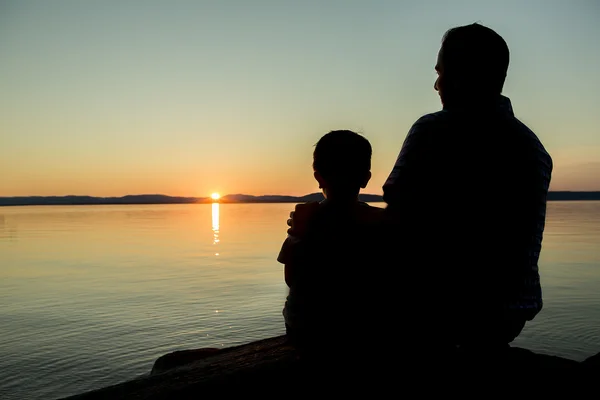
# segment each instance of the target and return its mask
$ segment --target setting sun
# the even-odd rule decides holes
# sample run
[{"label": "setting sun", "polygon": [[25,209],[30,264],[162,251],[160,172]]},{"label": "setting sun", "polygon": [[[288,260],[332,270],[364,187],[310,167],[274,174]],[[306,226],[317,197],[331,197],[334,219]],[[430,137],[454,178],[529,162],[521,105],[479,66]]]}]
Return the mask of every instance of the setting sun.
[{"label": "setting sun", "polygon": [[212,192],[211,197],[213,200],[218,200],[220,197],[219,193],[213,193]]}]

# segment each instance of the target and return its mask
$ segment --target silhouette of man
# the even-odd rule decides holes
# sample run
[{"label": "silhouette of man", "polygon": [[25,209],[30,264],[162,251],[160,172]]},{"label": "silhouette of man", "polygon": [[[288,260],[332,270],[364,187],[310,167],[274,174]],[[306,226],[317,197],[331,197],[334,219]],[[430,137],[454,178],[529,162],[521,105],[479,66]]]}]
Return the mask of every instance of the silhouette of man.
[{"label": "silhouette of man", "polygon": [[[436,66],[438,77],[434,85],[440,96],[443,107],[441,111],[423,116],[415,122],[408,133],[394,167],[383,187],[390,242],[384,245],[395,296],[396,309],[408,326],[402,333],[427,342],[469,348],[504,348],[519,335],[527,321],[532,320],[543,306],[538,264],[545,221],[546,201],[552,170],[552,160],[534,133],[515,117],[509,99],[501,95],[509,63],[509,50],[503,38],[491,29],[477,23],[451,29],[444,35]],[[298,219],[307,212],[297,205],[291,229],[303,225]]]}]

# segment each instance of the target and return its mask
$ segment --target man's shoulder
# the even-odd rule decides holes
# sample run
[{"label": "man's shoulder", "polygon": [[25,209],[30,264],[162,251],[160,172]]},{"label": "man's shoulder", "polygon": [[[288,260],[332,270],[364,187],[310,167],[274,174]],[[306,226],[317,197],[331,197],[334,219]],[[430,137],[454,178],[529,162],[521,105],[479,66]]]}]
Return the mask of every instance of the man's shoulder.
[{"label": "man's shoulder", "polygon": [[405,140],[405,146],[407,147],[416,142],[421,143],[429,142],[438,136],[447,129],[449,119],[451,116],[448,111],[443,110],[433,113],[425,114],[415,121],[411,127]]},{"label": "man's shoulder", "polygon": [[512,129],[518,132],[526,138],[533,141],[542,144],[538,137],[533,131],[533,130],[520,120],[515,117],[509,118],[512,123]]},{"label": "man's shoulder", "polygon": [[537,159],[545,165],[546,169],[553,170],[553,162],[551,157],[538,137],[527,125],[515,117],[512,118],[513,125],[513,129],[517,132],[517,136],[525,139],[528,144],[528,148],[535,154],[535,158]]},{"label": "man's shoulder", "polygon": [[413,125],[411,130],[420,129],[433,128],[447,121],[450,116],[449,112],[445,110],[441,110],[436,112],[426,114],[417,119]]},{"label": "man's shoulder", "polygon": [[430,148],[432,144],[437,142],[440,137],[445,136],[442,134],[447,129],[449,116],[447,111],[442,110],[437,112],[426,114],[419,118],[411,127],[404,141],[399,159],[406,156],[408,153],[413,154],[422,152],[425,148]]}]

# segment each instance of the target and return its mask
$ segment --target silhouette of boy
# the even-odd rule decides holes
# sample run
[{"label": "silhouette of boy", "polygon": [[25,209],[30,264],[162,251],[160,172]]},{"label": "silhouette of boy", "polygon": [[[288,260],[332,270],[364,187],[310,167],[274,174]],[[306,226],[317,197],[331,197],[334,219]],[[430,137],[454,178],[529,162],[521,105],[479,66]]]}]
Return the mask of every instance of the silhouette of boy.
[{"label": "silhouette of boy", "polygon": [[285,266],[285,280],[290,290],[283,311],[287,335],[296,344],[314,347],[322,344],[330,348],[333,342],[339,346],[347,339],[352,342],[368,333],[372,325],[367,319],[376,318],[372,311],[376,297],[372,293],[376,286],[373,266],[377,253],[375,249],[378,235],[377,220],[383,209],[372,207],[358,199],[360,189],[366,187],[371,177],[370,173],[372,149],[369,141],[357,133],[346,130],[328,132],[317,142],[313,156],[314,176],[325,196],[325,200],[308,204],[310,216],[303,220],[304,227],[295,226],[295,231],[302,230],[301,238],[289,230],[277,260]]}]

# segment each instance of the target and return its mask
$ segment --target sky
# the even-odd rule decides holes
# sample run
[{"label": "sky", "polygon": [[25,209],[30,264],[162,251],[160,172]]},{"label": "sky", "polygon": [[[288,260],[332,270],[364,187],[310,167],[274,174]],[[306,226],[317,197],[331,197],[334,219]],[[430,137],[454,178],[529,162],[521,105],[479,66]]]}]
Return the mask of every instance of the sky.
[{"label": "sky", "polygon": [[333,129],[352,129],[366,136],[373,146],[372,179],[365,192],[379,194],[411,125],[421,116],[442,108],[433,86],[436,76],[434,69],[442,35],[451,27],[479,22],[497,31],[509,44],[511,60],[504,92],[512,101],[516,116],[537,134],[556,163],[550,190],[600,190],[600,23],[600,1],[508,0],[501,1],[365,0],[272,0],[156,1],[0,0],[0,196],[69,195],[114,196],[157,193],[181,196],[207,196],[214,192],[225,193],[302,195],[320,190],[312,176],[312,152],[319,137]]}]

